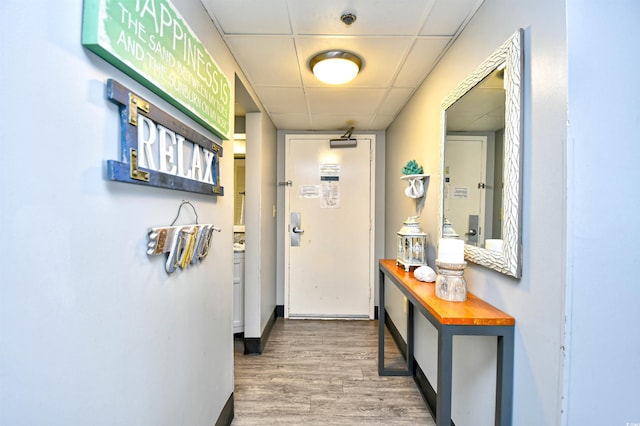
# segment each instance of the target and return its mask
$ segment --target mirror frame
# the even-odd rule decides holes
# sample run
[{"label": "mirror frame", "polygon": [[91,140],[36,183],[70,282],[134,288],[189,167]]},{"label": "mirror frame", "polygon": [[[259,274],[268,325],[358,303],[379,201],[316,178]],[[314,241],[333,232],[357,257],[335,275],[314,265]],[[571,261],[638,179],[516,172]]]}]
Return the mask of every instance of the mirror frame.
[{"label": "mirror frame", "polygon": [[[522,241],[521,237],[522,211],[521,199],[522,185],[523,95],[523,51],[522,44],[524,30],[520,29],[490,56],[463,81],[442,101],[441,108],[442,135],[441,148],[441,177],[444,177],[444,162],[446,135],[446,110],[504,62],[506,64],[504,79],[506,95],[505,116],[504,164],[504,185],[502,205],[503,213],[502,230],[503,250],[500,252],[465,244],[465,260],[475,263],[520,279],[522,272]],[[440,188],[440,200],[439,235],[442,236],[444,213],[444,178],[442,178]]]}]

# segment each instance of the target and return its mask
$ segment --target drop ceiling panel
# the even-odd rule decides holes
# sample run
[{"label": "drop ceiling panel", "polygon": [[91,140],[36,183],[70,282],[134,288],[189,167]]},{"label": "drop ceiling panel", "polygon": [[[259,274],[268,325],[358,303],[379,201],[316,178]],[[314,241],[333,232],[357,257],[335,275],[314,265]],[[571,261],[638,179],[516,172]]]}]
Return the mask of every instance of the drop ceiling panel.
[{"label": "drop ceiling panel", "polygon": [[311,123],[310,115],[306,114],[287,113],[283,114],[269,114],[274,124],[278,129],[299,130],[315,130]]},{"label": "drop ceiling panel", "polygon": [[363,59],[363,66],[359,75],[350,83],[348,87],[386,87],[390,85],[413,41],[409,38],[360,38],[356,39],[331,37],[315,38],[302,37],[297,40],[297,47],[299,54],[300,66],[303,70],[302,75],[304,86],[328,86],[314,77],[308,66],[309,59],[316,54],[326,50],[343,49],[355,53]]},{"label": "drop ceiling panel", "polygon": [[263,87],[258,87],[256,90],[257,94],[267,107],[269,113],[279,114],[286,113],[307,113],[307,106],[305,94],[302,88],[285,88]]},{"label": "drop ceiling panel", "polygon": [[395,81],[394,86],[399,87],[418,87],[433,68],[437,60],[451,39],[448,37],[435,37],[431,38],[423,38],[417,39],[408,56]]},{"label": "drop ceiling panel", "polygon": [[371,121],[368,129],[373,130],[385,130],[392,122],[396,115],[376,115]]},{"label": "drop ceiling panel", "polygon": [[[215,25],[257,96],[277,128],[295,130],[328,130],[345,129],[345,122],[357,122],[358,130],[381,130],[388,126],[451,43],[484,0],[224,0],[201,0]],[[354,81],[343,86],[331,86],[317,81],[308,68],[308,61],[313,54],[338,48],[357,53],[362,57],[365,66]],[[358,17],[353,25],[347,26],[339,20],[343,12],[353,12]]]},{"label": "drop ceiling panel", "polygon": [[387,94],[386,98],[384,100],[381,104],[377,112],[378,114],[389,115],[394,115],[405,105],[408,100],[414,89],[408,88],[392,88]]},{"label": "drop ceiling panel", "polygon": [[286,0],[236,0],[232,1],[226,0],[208,0],[203,1],[209,12],[215,15],[219,23],[222,30],[225,34],[291,34],[291,28],[287,8],[287,4]]},{"label": "drop ceiling panel", "polygon": [[[311,1],[307,0],[290,0],[289,7],[295,33],[302,34],[325,35],[329,34],[356,35],[415,35],[420,31],[428,11],[431,7],[433,0],[426,1],[404,0],[354,0],[348,1],[336,0]],[[345,12],[354,13],[357,17],[356,21],[349,27],[338,19]]]},{"label": "drop ceiling panel", "polygon": [[294,43],[291,38],[281,37],[230,36],[227,41],[236,59],[253,86],[280,86],[299,87],[301,83]]},{"label": "drop ceiling panel", "polygon": [[461,26],[467,22],[467,18],[473,13],[482,2],[482,0],[437,0],[430,13],[420,34],[423,35],[445,35],[452,36],[457,33]]},{"label": "drop ceiling panel", "polygon": [[310,108],[311,115],[320,114],[374,114],[381,102],[386,92],[384,89],[346,89],[342,88],[338,89],[328,88],[309,88],[307,92]]},{"label": "drop ceiling panel", "polygon": [[369,126],[370,120],[370,116],[366,114],[361,115],[353,114],[346,115],[336,114],[319,114],[313,115],[312,120],[313,128],[317,130],[338,130],[345,131],[351,127],[355,127],[357,129],[366,129],[371,130]]}]

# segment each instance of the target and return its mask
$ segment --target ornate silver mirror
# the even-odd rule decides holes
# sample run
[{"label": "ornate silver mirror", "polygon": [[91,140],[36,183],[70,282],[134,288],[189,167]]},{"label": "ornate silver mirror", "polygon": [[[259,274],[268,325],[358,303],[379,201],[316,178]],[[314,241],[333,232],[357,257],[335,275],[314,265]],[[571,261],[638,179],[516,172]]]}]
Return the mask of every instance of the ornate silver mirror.
[{"label": "ornate silver mirror", "polygon": [[465,259],[517,278],[521,277],[521,240],[522,114],[522,30],[519,30],[487,59],[450,94],[442,102],[442,171],[440,233],[443,237],[457,237],[465,240]]}]

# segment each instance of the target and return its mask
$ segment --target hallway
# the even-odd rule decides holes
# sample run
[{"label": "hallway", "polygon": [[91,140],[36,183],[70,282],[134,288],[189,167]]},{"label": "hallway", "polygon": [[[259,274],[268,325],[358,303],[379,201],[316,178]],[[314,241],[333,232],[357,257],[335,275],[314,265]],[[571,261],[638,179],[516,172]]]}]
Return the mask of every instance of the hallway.
[{"label": "hallway", "polygon": [[[286,320],[278,317],[263,355],[247,356],[242,354],[242,340],[236,340],[235,355],[235,417],[231,425],[402,425],[435,424],[412,378],[408,377],[379,377],[377,371],[377,321],[362,321]],[[391,337],[387,334],[387,366],[399,365],[403,361]]]}]

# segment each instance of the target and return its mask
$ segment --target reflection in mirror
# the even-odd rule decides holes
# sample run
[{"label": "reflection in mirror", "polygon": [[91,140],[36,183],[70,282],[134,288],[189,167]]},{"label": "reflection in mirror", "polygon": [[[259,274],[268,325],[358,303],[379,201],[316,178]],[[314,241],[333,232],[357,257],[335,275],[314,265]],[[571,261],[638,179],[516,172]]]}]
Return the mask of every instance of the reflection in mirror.
[{"label": "reflection in mirror", "polygon": [[444,184],[444,219],[448,220],[454,230],[463,231],[459,236],[468,244],[484,248],[486,239],[501,239],[502,171],[505,113],[504,62],[446,110],[446,126]]},{"label": "reflection in mirror", "polygon": [[522,31],[520,30],[486,60],[443,101],[442,186],[441,235],[463,239],[465,243],[465,259],[519,278],[521,272],[520,192],[521,182],[521,144],[522,120],[521,113],[522,91],[521,79],[522,73],[521,47]]},{"label": "reflection in mirror", "polygon": [[234,157],[234,225],[245,225],[245,156],[236,154]]},{"label": "reflection in mirror", "polygon": [[234,137],[234,215],[234,225],[244,226],[245,222],[245,164],[246,142],[246,136],[243,134],[235,134]]}]

